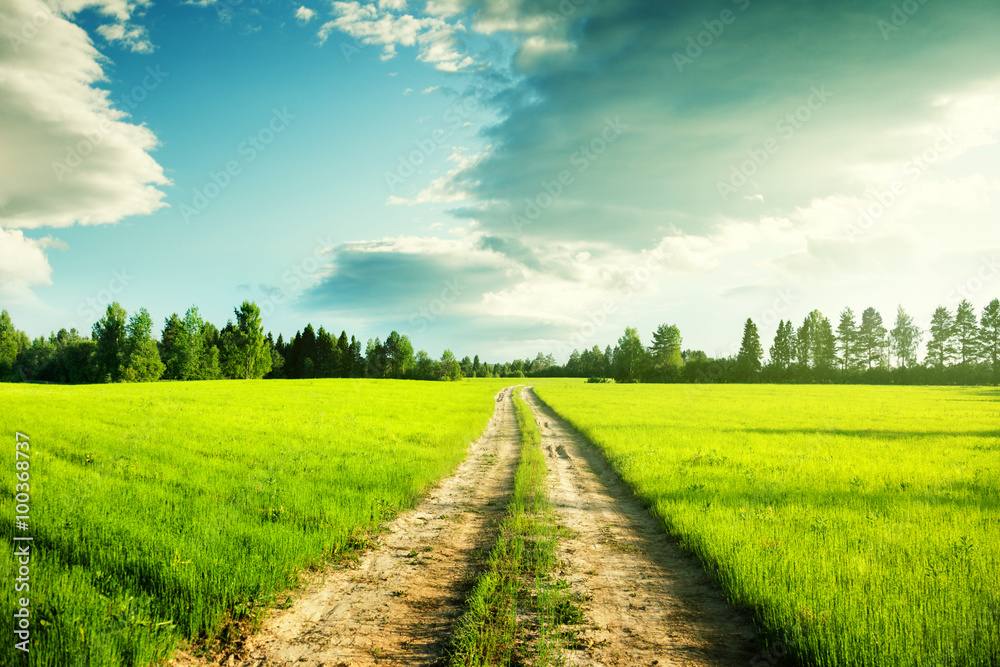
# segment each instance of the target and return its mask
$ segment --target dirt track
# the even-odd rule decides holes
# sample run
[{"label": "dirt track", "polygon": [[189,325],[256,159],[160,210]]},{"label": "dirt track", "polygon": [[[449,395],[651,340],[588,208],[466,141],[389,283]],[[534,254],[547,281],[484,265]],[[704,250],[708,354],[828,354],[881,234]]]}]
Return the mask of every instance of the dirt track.
[{"label": "dirt track", "polygon": [[756,632],[743,616],[735,612],[709,583],[700,566],[678,550],[652,516],[637,501],[590,443],[528,390],[522,393],[534,412],[542,434],[542,445],[549,467],[549,496],[560,524],[570,529],[576,537],[561,539],[557,554],[564,567],[560,575],[571,583],[571,591],[584,597],[584,624],[579,627],[579,648],[567,651],[567,662],[583,665],[749,665],[754,654]]},{"label": "dirt track", "polygon": [[[396,517],[374,549],[362,555],[357,567],[332,570],[313,580],[289,609],[272,612],[259,633],[248,639],[239,654],[221,659],[223,665],[329,667],[375,665],[426,665],[438,662],[462,612],[481,551],[490,547],[495,523],[501,516],[512,487],[521,443],[509,387],[498,395],[494,417],[454,476],[446,479],[415,508]],[[559,575],[583,601],[584,623],[571,629],[565,657],[569,665],[750,665],[757,637],[747,619],[734,611],[708,582],[700,566],[678,550],[648,512],[644,510],[591,444],[527,390],[523,393],[538,422],[549,469],[548,488],[558,523],[570,530],[558,544]],[[182,655],[172,663],[176,667],[214,665]]]},{"label": "dirt track", "polygon": [[248,639],[241,655],[222,664],[261,667],[292,665],[299,667],[336,667],[342,665],[425,665],[436,661],[459,616],[475,573],[476,551],[490,546],[492,525],[503,510],[511,488],[519,451],[519,436],[509,389],[499,393],[494,417],[455,474],[441,482],[416,508],[395,518],[374,549],[362,555],[357,567],[334,570],[313,582],[289,609],[272,612],[259,633]]}]

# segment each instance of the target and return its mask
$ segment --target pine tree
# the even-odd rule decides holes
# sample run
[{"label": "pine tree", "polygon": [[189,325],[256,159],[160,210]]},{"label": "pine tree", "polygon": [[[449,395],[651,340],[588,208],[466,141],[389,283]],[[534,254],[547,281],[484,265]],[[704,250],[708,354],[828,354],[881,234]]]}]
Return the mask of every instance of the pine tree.
[{"label": "pine tree", "polygon": [[959,362],[964,365],[976,363],[980,358],[981,337],[974,308],[968,300],[963,299],[957,309],[955,319],[955,340]]},{"label": "pine tree", "polygon": [[842,311],[837,329],[837,339],[840,349],[840,355],[841,369],[845,372],[856,369],[858,365],[858,329],[853,311],[848,307]]},{"label": "pine tree", "polygon": [[338,376],[344,378],[351,377],[353,362],[350,344],[345,331],[343,329],[337,342],[337,346],[340,360],[340,367],[337,372]]},{"label": "pine tree", "polygon": [[810,312],[810,329],[812,337],[811,341],[813,365],[815,369],[825,376],[836,366],[837,359],[836,354],[836,340],[830,320],[817,310]]},{"label": "pine tree", "polygon": [[884,365],[888,333],[884,326],[882,316],[872,307],[868,307],[862,314],[861,322],[858,332],[859,347],[863,361],[868,369]]},{"label": "pine tree", "polygon": [[771,366],[781,372],[786,371],[791,365],[795,358],[795,336],[791,321],[780,320],[775,337],[769,354]]},{"label": "pine tree", "polygon": [[980,338],[981,349],[991,365],[994,383],[1000,382],[1000,299],[993,299],[984,309],[981,316]]},{"label": "pine tree", "polygon": [[902,368],[911,368],[917,364],[917,351],[922,335],[920,329],[915,325],[913,320],[900,305],[897,310],[897,316],[893,329],[889,332],[891,353],[896,357],[896,364]]},{"label": "pine tree", "polygon": [[955,325],[951,315],[946,307],[939,306],[932,316],[930,330],[930,339],[927,344],[927,365],[934,365],[940,369],[948,365],[954,358],[956,354],[955,335]]},{"label": "pine tree", "polygon": [[760,371],[763,352],[758,331],[756,325],[749,317],[744,326],[744,331],[740,350],[737,356],[737,366],[739,370],[740,378],[744,381],[752,381]]},{"label": "pine tree", "polygon": [[184,380],[192,379],[197,362],[193,348],[193,343],[183,322],[176,312],[166,319],[161,334],[161,356],[165,366],[163,377],[167,379]]},{"label": "pine tree", "polygon": [[797,364],[803,369],[809,369],[812,365],[812,353],[814,346],[812,342],[813,337],[812,326],[812,322],[808,316],[803,322],[802,326],[797,329],[795,339],[795,355]]}]

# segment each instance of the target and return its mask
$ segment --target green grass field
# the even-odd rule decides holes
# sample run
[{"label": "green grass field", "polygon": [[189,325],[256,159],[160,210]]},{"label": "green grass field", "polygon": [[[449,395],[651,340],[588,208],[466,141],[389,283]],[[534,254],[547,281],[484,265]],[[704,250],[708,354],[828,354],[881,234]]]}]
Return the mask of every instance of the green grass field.
[{"label": "green grass field", "polygon": [[[30,435],[30,530],[35,549],[29,569],[33,667],[87,665],[145,665],[164,657],[185,638],[207,643],[226,640],[227,630],[253,623],[257,613],[296,583],[299,573],[361,545],[368,530],[399,508],[412,505],[426,487],[455,468],[494,412],[493,396],[504,381],[445,383],[349,380],[306,380],[75,386],[0,385],[0,432],[9,445],[8,468],[2,475],[3,535],[9,545],[14,529],[14,431]],[[12,619],[16,594],[12,584],[3,587],[1,632],[9,644],[2,653],[11,655]],[[2,581],[13,582],[16,574],[12,557],[0,560]]]},{"label": "green grass field", "polygon": [[586,385],[568,382],[540,384],[535,392],[602,449],[611,463],[687,548],[695,552],[736,604],[751,608],[772,639],[806,664],[848,666],[1000,665],[1000,393],[997,389],[840,386],[782,386]]}]

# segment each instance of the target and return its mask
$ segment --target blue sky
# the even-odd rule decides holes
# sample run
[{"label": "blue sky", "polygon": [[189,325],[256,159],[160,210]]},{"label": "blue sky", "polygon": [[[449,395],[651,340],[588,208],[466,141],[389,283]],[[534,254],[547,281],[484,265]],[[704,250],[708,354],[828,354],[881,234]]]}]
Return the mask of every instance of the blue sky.
[{"label": "blue sky", "polygon": [[661,322],[677,323],[688,347],[729,355],[748,316],[759,322],[766,346],[779,318],[801,319],[815,307],[834,320],[842,308],[876,306],[889,321],[902,303],[925,328],[934,308],[968,297],[978,308],[1000,294],[1000,148],[1000,17],[994,2],[816,3],[460,0],[296,3],[213,0],[182,4],[123,0],[2,0],[0,9],[0,216],[0,303],[31,336],[73,325],[86,332],[110,297],[132,311],[145,305],[157,322],[194,304],[220,327],[246,297],[264,306],[266,328],[289,335],[307,322],[369,338],[397,329],[436,356],[444,347],[494,360],[613,343],[627,323],[646,337]]}]

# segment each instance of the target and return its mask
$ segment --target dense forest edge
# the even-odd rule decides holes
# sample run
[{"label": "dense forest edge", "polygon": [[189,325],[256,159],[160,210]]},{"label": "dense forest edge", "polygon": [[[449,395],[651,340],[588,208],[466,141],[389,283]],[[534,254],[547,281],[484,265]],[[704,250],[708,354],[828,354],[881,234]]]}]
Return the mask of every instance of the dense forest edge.
[{"label": "dense forest edge", "polygon": [[[850,307],[842,311],[837,327],[817,309],[808,314],[800,327],[781,319],[766,359],[756,323],[749,317],[744,325],[740,349],[737,355],[713,359],[701,350],[685,349],[677,325],[660,324],[647,347],[636,329],[628,326],[615,345],[573,351],[564,365],[558,365],[551,354],[499,363],[482,362],[478,356],[459,359],[448,349],[436,360],[423,350],[415,352],[409,337],[392,330],[385,340],[369,339],[363,349],[359,339],[342,331],[339,336],[308,324],[288,341],[264,332],[258,305],[245,300],[221,330],[201,317],[196,306],[166,319],[158,340],[153,338],[153,321],[145,307],[130,316],[118,302],[112,303],[87,337],[72,328],[32,340],[15,326],[7,310],[0,311],[0,381],[60,383],[148,382],[162,380],[349,378],[383,378],[429,380],[458,380],[465,378],[579,377],[592,381],[720,383],[734,382],[995,385],[1000,382],[1000,299],[993,299],[978,316],[969,300],[962,300],[954,313],[942,305],[934,311],[928,331],[917,328],[912,317],[900,306],[891,330],[875,308],[865,308],[859,321]],[[918,349],[927,335],[925,358],[918,360]]]}]

